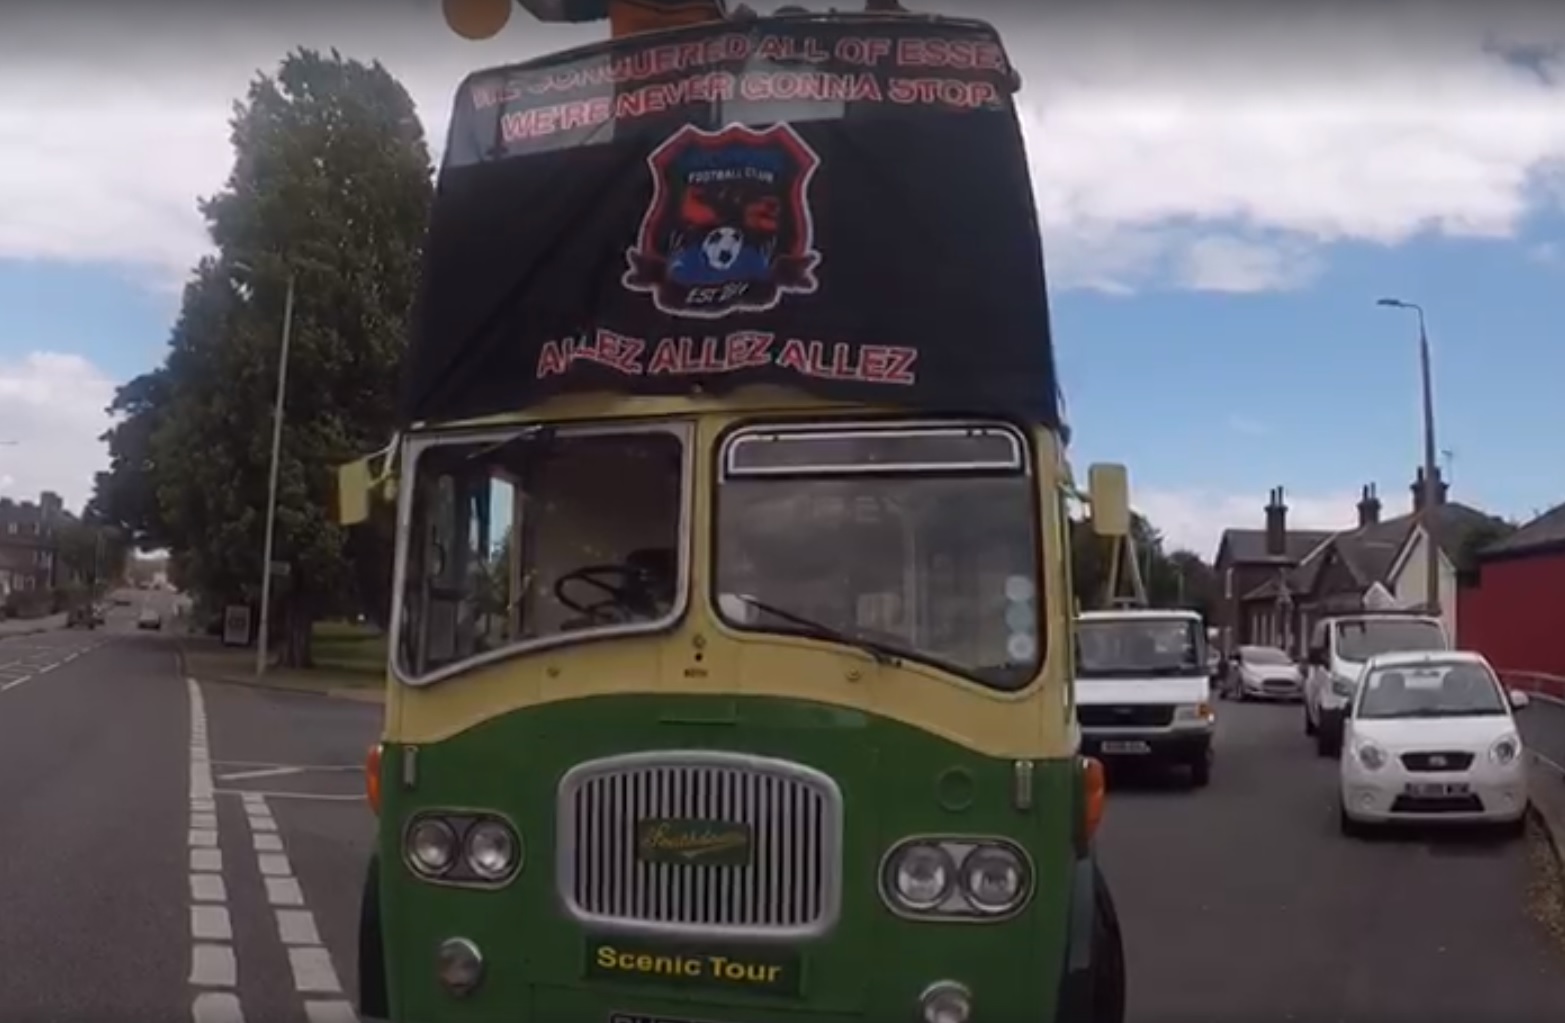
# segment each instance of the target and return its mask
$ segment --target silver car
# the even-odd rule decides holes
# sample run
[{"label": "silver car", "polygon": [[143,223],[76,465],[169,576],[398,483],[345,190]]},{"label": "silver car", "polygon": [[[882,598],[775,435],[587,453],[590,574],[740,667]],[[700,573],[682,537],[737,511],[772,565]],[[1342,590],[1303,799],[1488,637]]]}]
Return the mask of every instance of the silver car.
[{"label": "silver car", "polygon": [[1240,700],[1257,699],[1295,701],[1303,698],[1303,677],[1299,665],[1282,649],[1266,646],[1241,646],[1233,656],[1230,667],[1228,693],[1233,698]]}]

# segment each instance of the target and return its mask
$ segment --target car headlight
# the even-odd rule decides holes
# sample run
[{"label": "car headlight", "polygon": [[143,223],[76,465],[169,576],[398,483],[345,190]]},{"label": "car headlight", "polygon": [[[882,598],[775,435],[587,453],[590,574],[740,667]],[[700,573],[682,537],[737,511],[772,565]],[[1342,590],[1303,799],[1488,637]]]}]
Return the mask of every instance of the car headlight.
[{"label": "car headlight", "polygon": [[889,864],[891,894],[902,907],[917,912],[931,909],[945,901],[952,890],[955,870],[950,854],[938,846],[922,844],[907,845],[894,853]]},{"label": "car headlight", "polygon": [[1003,913],[1011,911],[1027,896],[1027,869],[1021,858],[1006,848],[992,846],[977,849],[962,862],[961,877],[963,891],[977,910],[992,913]]},{"label": "car headlight", "polygon": [[1368,770],[1375,771],[1384,767],[1388,759],[1385,750],[1371,742],[1364,742],[1357,746],[1355,752],[1360,763]]},{"label": "car headlight", "polygon": [[1214,711],[1209,703],[1201,703],[1194,705],[1183,705],[1176,708],[1173,720],[1177,722],[1190,723],[1208,723],[1214,718]]},{"label": "car headlight", "polygon": [[456,860],[458,845],[454,830],[442,820],[427,818],[419,821],[409,830],[406,843],[407,860],[414,870],[425,876],[438,877],[450,870]]},{"label": "car headlight", "polygon": [[1521,752],[1521,745],[1518,737],[1514,735],[1507,735],[1496,741],[1489,751],[1489,756],[1492,761],[1502,766],[1509,765],[1517,760]]},{"label": "car headlight", "polygon": [[1330,682],[1330,686],[1332,693],[1339,697],[1350,698],[1354,693],[1354,685],[1351,681],[1338,677],[1333,677]]},{"label": "car headlight", "polygon": [[519,861],[519,840],[510,827],[497,819],[486,819],[475,824],[468,833],[465,840],[465,858],[467,866],[484,881],[497,881],[505,879],[513,873]]}]

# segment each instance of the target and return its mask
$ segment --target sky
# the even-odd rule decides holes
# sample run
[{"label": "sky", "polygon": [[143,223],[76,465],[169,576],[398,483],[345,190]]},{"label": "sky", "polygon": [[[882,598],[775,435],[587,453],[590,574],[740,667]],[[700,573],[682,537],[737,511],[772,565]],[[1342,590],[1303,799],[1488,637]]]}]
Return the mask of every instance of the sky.
[{"label": "sky", "polygon": [[[1099,3],[1084,6],[903,0],[914,11],[982,14],[1002,30],[1025,85],[1019,97],[1044,233],[1056,346],[1079,474],[1094,460],[1128,464],[1135,503],[1172,543],[1211,558],[1224,527],[1261,527],[1268,491],[1284,486],[1293,527],[1349,527],[1361,486],[1376,483],[1389,514],[1405,511],[1421,449],[1417,318],[1375,305],[1391,296],[1425,306],[1433,361],[1437,440],[1454,499],[1521,521],[1565,499],[1565,3],[1267,5]],[[473,44],[447,31],[435,0],[330,3],[143,0],[78,4],[11,5],[0,38],[0,436],[0,494],[27,498],[51,488],[79,507],[107,458],[100,437],[115,387],[161,361],[187,272],[209,248],[196,200],[221,188],[231,162],[227,118],[251,79],[300,43],[381,61],[408,86],[438,152],[456,85],[467,72],[594,39],[603,29],[539,25],[519,11],[499,37]]]}]

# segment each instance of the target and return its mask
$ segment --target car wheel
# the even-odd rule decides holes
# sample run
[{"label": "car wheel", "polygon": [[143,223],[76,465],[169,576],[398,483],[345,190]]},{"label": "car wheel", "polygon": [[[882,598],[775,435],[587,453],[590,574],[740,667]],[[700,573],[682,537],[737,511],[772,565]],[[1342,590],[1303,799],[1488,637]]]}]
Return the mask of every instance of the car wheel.
[{"label": "car wheel", "polygon": [[1339,831],[1344,837],[1355,838],[1364,838],[1367,834],[1367,827],[1361,822],[1355,820],[1349,816],[1344,806],[1339,805]]},{"label": "car wheel", "polygon": [[1191,783],[1194,788],[1204,788],[1208,786],[1211,780],[1212,762],[1212,756],[1209,751],[1204,755],[1192,760],[1189,765]]}]

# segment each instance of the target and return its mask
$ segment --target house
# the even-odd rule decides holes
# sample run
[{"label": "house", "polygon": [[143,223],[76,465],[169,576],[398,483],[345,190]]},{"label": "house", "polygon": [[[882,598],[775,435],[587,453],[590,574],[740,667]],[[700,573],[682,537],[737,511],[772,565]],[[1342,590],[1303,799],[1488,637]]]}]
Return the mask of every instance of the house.
[{"label": "house", "polygon": [[0,597],[11,593],[53,589],[59,577],[57,530],[68,518],[59,495],[45,490],[37,503],[0,497]]},{"label": "house", "polygon": [[1500,670],[1531,671],[1565,677],[1565,634],[1559,610],[1565,606],[1565,503],[1535,518],[1501,540],[1479,550],[1473,571],[1466,574],[1458,593],[1460,646],[1480,651]]},{"label": "house", "polygon": [[1329,531],[1288,529],[1284,488],[1272,489],[1265,510],[1265,529],[1225,529],[1213,563],[1221,588],[1212,626],[1218,629],[1219,644],[1226,653],[1242,645],[1275,642],[1275,622],[1269,617],[1275,608],[1275,601],[1246,605],[1245,596],[1286,574],[1302,563],[1332,535]]},{"label": "house", "polygon": [[[1425,498],[1424,475],[1420,468],[1410,487],[1412,499],[1408,513],[1382,520],[1382,502],[1374,485],[1364,487],[1357,507],[1358,521],[1356,528],[1333,533],[1293,567],[1240,596],[1241,614],[1255,622],[1253,631],[1271,643],[1298,653],[1315,622],[1326,615],[1383,609],[1410,609],[1427,605],[1425,536],[1422,516]],[[1452,637],[1458,635],[1457,578],[1472,540],[1503,532],[1505,523],[1477,509],[1449,499],[1449,486],[1437,472],[1432,527],[1439,560],[1440,615]]]}]

